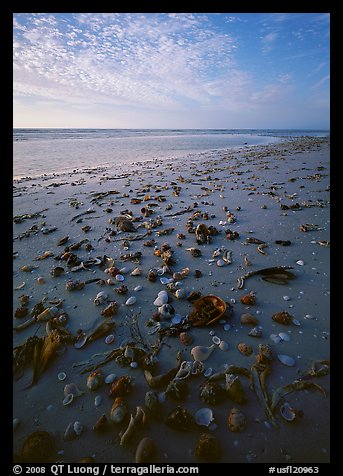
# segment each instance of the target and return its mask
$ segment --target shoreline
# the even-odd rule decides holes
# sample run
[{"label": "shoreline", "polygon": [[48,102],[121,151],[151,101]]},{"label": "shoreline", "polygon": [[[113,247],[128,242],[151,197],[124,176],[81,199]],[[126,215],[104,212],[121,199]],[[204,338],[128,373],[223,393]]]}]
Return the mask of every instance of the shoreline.
[{"label": "shoreline", "polygon": [[[133,462],[138,443],[145,436],[151,437],[157,446],[153,462],[168,463],[201,463],[195,453],[199,435],[207,431],[218,439],[221,449],[218,462],[318,463],[330,461],[329,422],[329,375],[314,378],[313,382],[325,389],[325,396],[319,391],[297,391],[281,401],[288,401],[301,415],[293,422],[283,421],[278,405],[275,417],[279,428],[272,426],[245,377],[240,377],[247,399],[245,404],[237,404],[226,397],[220,404],[206,404],[199,397],[199,387],[207,380],[203,375],[189,379],[187,395],[179,401],[166,397],[162,404],[164,419],[173,408],[182,405],[194,416],[199,408],[210,407],[216,420],[210,430],[194,424],[189,431],[179,432],[150,416],[145,426],[136,430],[128,444],[121,447],[119,433],[125,431],[128,420],[119,425],[110,424],[106,433],[98,434],[91,429],[102,413],[109,417],[113,399],[108,396],[109,384],[104,384],[95,391],[87,389],[86,376],[72,365],[120,346],[132,339],[134,316],[138,317],[141,333],[152,346],[157,334],[150,334],[146,323],[156,311],[155,300],[159,291],[167,289],[159,278],[173,279],[167,272],[152,283],[146,277],[150,269],[162,269],[163,261],[154,252],[167,242],[173,251],[172,273],[189,268],[189,274],[180,278],[184,297],[178,298],[168,289],[170,303],[182,319],[191,313],[193,306],[186,298],[192,291],[219,296],[233,308],[233,316],[208,327],[190,327],[193,344],[183,345],[178,336],[166,338],[157,355],[159,365],[154,373],[164,373],[174,366],[177,352],[181,351],[185,361],[192,361],[191,350],[196,345],[212,346],[212,332],[230,346],[224,352],[217,347],[204,363],[205,371],[222,372],[226,364],[251,368],[260,344],[270,344],[274,358],[266,388],[270,397],[277,388],[295,380],[310,368],[313,362],[329,358],[330,234],[329,139],[306,137],[259,145],[200,154],[187,158],[154,159],[127,164],[127,169],[97,167],[93,170],[14,180],[14,288],[23,287],[14,291],[14,309],[18,309],[20,295],[29,295],[28,310],[38,303],[61,300],[62,309],[67,315],[66,328],[74,337],[80,329],[86,332],[105,318],[101,314],[109,302],[96,306],[93,301],[99,292],[105,291],[109,300],[118,302],[118,311],[112,318],[115,323],[113,344],[104,343],[107,334],[78,350],[67,343],[40,376],[36,384],[24,390],[32,378],[30,365],[24,368],[23,376],[14,382],[14,417],[19,421],[14,432],[14,451],[18,459],[25,439],[34,430],[46,430],[54,436],[55,448],[46,462],[62,460],[70,464],[93,454],[95,462]],[[75,271],[64,262],[55,260],[65,247],[80,242],[76,255],[83,262],[109,257],[122,273],[129,294],[120,296],[114,290],[122,283],[106,284],[109,274],[95,263]],[[141,368],[122,367],[112,360],[101,368],[105,376],[111,373],[134,378],[134,390],[126,397],[130,413],[135,414],[136,406],[141,406],[148,413],[143,397],[149,388]],[[290,266],[296,278],[284,285],[263,281],[259,275],[249,277],[240,290],[236,280],[248,272],[276,266]],[[208,243],[198,244],[187,226],[191,217],[195,227],[200,224],[213,227],[219,232]],[[240,433],[233,433],[226,424],[231,407],[239,407],[246,417],[247,427]],[[32,335],[45,336],[44,320],[14,334],[14,346],[18,346]],[[67,406],[62,405],[65,383],[76,383],[84,393]],[[241,325],[240,316],[249,312],[258,319],[262,337],[250,337],[251,326]],[[132,217],[136,232],[119,232],[113,220],[123,213]],[[270,317],[279,311],[287,311],[301,324],[287,326],[276,323]],[[80,421],[84,430],[70,442],[62,439],[69,422]],[[212,253],[222,247],[231,252],[231,263],[218,264]],[[76,291],[66,291],[67,280],[93,281]],[[237,343],[248,343],[253,349],[252,356],[244,356],[237,349]],[[239,298],[251,292],[256,296],[256,304],[244,305]],[[278,354],[294,358],[294,365],[288,366],[279,362]],[[269,335],[286,333],[290,339],[274,343]],[[51,267],[62,266],[65,272],[59,277],[51,277]],[[119,257],[142,252],[137,262]],[[267,245],[259,250],[248,238],[255,238]],[[239,234],[235,240],[227,239],[228,229]],[[13,319],[14,325],[21,325],[29,316]],[[201,257],[191,256],[190,248],[200,249]],[[38,266],[30,272],[19,271],[22,266]],[[131,306],[124,304],[131,295],[137,301]],[[66,380],[58,381],[57,374],[66,372]],[[280,245],[276,241],[290,241],[289,247]],[[97,395],[102,402],[96,407],[93,400]],[[161,319],[163,326],[171,325],[169,319]],[[67,236],[66,244],[57,245],[58,241]],[[38,260],[47,250],[52,254]],[[195,270],[201,270],[201,277],[195,277]],[[94,278],[106,281],[101,286]],[[143,244],[153,239],[152,246]],[[163,387],[156,391],[163,394]]]}]

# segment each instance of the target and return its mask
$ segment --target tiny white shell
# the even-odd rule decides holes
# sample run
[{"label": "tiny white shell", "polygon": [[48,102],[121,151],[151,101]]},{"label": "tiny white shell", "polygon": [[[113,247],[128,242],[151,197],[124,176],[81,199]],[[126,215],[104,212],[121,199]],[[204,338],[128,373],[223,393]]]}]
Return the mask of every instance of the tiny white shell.
[{"label": "tiny white shell", "polygon": [[75,433],[78,437],[82,432],[83,430],[83,426],[79,421],[75,421],[73,427]]},{"label": "tiny white shell", "polygon": [[277,344],[277,343],[281,342],[281,338],[280,336],[275,334],[271,334],[270,336],[270,340],[271,339],[273,343]]},{"label": "tiny white shell", "polygon": [[115,277],[116,281],[117,281],[121,282],[125,280],[124,276],[121,274],[117,274]]},{"label": "tiny white shell", "polygon": [[62,404],[65,406],[69,405],[73,400],[74,398],[74,396],[71,392],[69,395],[68,393],[64,399],[63,398]]},{"label": "tiny white shell", "polygon": [[113,342],[115,338],[113,334],[109,334],[105,339],[105,343],[109,345],[109,344],[113,343]]},{"label": "tiny white shell", "polygon": [[129,272],[129,268],[128,267],[124,267],[119,270],[121,274],[125,274]]},{"label": "tiny white shell", "polygon": [[221,341],[221,340],[218,336],[214,335],[212,338],[212,342],[217,345],[219,345]]},{"label": "tiny white shell", "polygon": [[287,301],[291,300],[291,297],[286,295],[284,297],[283,295],[283,300]]},{"label": "tiny white shell", "polygon": [[173,282],[173,278],[169,278],[161,277],[160,280],[161,284],[166,285],[164,284],[169,284]]},{"label": "tiny white shell", "polygon": [[298,260],[297,262],[296,260],[296,264],[300,265],[298,266],[303,266],[304,265],[304,261],[302,260]]},{"label": "tiny white shell", "polygon": [[137,276],[141,275],[142,272],[140,268],[136,267],[138,268],[136,268],[129,274],[132,276]]},{"label": "tiny white shell", "polygon": [[175,297],[178,299],[182,299],[185,295],[185,291],[182,289],[177,289],[175,292]]},{"label": "tiny white shell", "polygon": [[135,287],[134,290],[136,292],[141,291],[142,290],[142,286],[140,285],[139,285]]},{"label": "tiny white shell", "polygon": [[130,363],[130,367],[135,369],[136,368],[138,367],[138,363],[134,361]]},{"label": "tiny white shell", "polygon": [[182,320],[182,316],[180,314],[176,314],[172,317],[171,322],[174,324],[179,324]]},{"label": "tiny white shell", "polygon": [[231,325],[230,324],[226,324],[223,326],[223,330],[225,331],[229,331],[231,327]]},{"label": "tiny white shell", "polygon": [[295,364],[295,360],[291,357],[287,355],[279,354],[278,353],[278,358],[282,364],[286,365],[287,366],[294,366]]},{"label": "tiny white shell", "polygon": [[210,377],[211,376],[213,372],[212,368],[208,368],[208,370],[207,368],[203,375],[206,377]]},{"label": "tiny white shell", "polygon": [[135,304],[137,299],[136,298],[135,296],[130,296],[132,297],[129,297],[125,303],[128,306]]},{"label": "tiny white shell", "polygon": [[217,260],[216,264],[218,267],[222,267],[225,266],[225,261],[222,259],[218,259],[220,260]]},{"label": "tiny white shell", "polygon": [[285,332],[281,332],[278,334],[282,341],[289,341],[291,340],[290,336],[286,333]]},{"label": "tiny white shell", "polygon": [[219,345],[219,349],[223,351],[227,351],[229,347],[229,344],[225,341],[222,340]]},{"label": "tiny white shell", "polygon": [[57,376],[58,380],[60,381],[64,381],[66,379],[66,375],[67,376],[65,372],[60,372]]},{"label": "tiny white shell", "polygon": [[103,399],[101,395],[97,395],[94,399],[94,404],[97,408],[98,407],[101,405]]},{"label": "tiny white shell", "polygon": [[204,426],[208,427],[214,419],[212,410],[209,408],[200,408],[195,414],[195,419],[196,423],[200,426]]},{"label": "tiny white shell", "polygon": [[296,417],[296,412],[287,401],[280,407],[280,413],[285,420],[290,422],[294,420]]},{"label": "tiny white shell", "polygon": [[300,321],[294,318],[292,321],[293,324],[297,326],[300,326],[301,325]]},{"label": "tiny white shell", "polygon": [[113,383],[113,382],[116,378],[116,374],[112,373],[108,375],[105,378],[105,382],[106,384],[110,384]]}]

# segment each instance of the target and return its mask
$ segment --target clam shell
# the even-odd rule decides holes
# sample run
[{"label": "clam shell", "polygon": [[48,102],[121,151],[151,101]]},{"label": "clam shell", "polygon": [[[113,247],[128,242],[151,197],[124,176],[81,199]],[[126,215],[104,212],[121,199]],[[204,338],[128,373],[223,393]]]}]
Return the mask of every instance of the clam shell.
[{"label": "clam shell", "polygon": [[161,284],[165,285],[168,284],[172,283],[173,282],[173,278],[171,278],[161,277],[160,280]]},{"label": "clam shell", "polygon": [[70,394],[66,395],[62,402],[63,405],[66,406],[70,404],[70,402],[71,404],[74,398],[74,396],[71,392]]},{"label": "clam shell", "polygon": [[223,259],[218,259],[216,263],[216,264],[218,267],[222,267],[225,266],[226,263],[225,262]]},{"label": "clam shell", "polygon": [[212,344],[212,345],[208,347],[202,346],[196,346],[192,348],[191,353],[192,356],[195,361],[204,361],[210,356],[213,351],[215,347],[215,344]]},{"label": "clam shell", "polygon": [[144,288],[140,285],[139,285],[135,287],[134,290],[136,292],[138,292],[142,290]]},{"label": "clam shell", "polygon": [[284,403],[280,408],[280,413],[285,420],[290,422],[293,421],[296,417],[296,410],[293,408],[291,406],[288,402],[284,402]]},{"label": "clam shell", "polygon": [[104,339],[105,343],[109,345],[109,344],[114,343],[112,342],[116,339],[115,338],[113,334],[109,334],[105,339],[105,341]]},{"label": "clam shell", "polygon": [[128,306],[135,304],[137,300],[135,296],[133,296],[129,297],[126,301],[125,304]]},{"label": "clam shell", "polygon": [[278,334],[282,341],[289,341],[291,340],[290,336],[287,333],[281,332]]},{"label": "clam shell", "polygon": [[209,408],[200,408],[195,414],[195,421],[199,426],[203,426],[207,427],[211,424],[214,419],[213,415],[213,411]]},{"label": "clam shell", "polygon": [[278,354],[277,356],[281,363],[287,366],[295,366],[295,360],[291,357],[287,355],[282,354]]}]

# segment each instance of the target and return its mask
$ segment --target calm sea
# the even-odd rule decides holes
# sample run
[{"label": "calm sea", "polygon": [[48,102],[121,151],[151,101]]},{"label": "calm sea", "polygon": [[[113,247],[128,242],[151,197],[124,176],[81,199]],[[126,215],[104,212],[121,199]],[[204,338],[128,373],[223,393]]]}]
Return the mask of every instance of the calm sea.
[{"label": "calm sea", "polygon": [[329,131],[292,130],[220,129],[109,129],[21,129],[13,129],[13,178],[32,177],[48,174],[82,170],[100,166],[109,166],[156,159],[185,157],[192,156],[202,153],[214,153],[221,150],[244,146],[265,144],[291,137],[308,136],[329,137]]}]

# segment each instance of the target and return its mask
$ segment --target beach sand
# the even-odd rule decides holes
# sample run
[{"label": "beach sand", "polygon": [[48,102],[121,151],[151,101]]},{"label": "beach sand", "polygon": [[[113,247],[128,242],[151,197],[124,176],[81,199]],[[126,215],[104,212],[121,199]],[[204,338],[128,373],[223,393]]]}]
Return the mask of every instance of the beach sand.
[{"label": "beach sand", "polygon": [[[79,373],[86,366],[72,364],[100,359],[99,354],[133,341],[136,317],[144,342],[150,347],[157,342],[158,332],[149,334],[155,328],[146,326],[158,309],[153,303],[160,291],[168,289],[159,279],[173,277],[168,271],[152,282],[146,278],[150,269],[162,270],[164,260],[154,252],[167,242],[173,251],[172,273],[189,267],[189,274],[181,280],[184,298],[177,298],[169,291],[170,304],[183,319],[191,313],[194,305],[186,299],[192,291],[220,297],[234,313],[207,327],[192,327],[187,331],[193,338],[192,344],[183,346],[178,336],[165,336],[157,356],[157,366],[152,375],[161,374],[175,367],[177,353],[182,350],[182,361],[193,361],[191,350],[194,346],[211,346],[213,334],[228,343],[228,350],[221,350],[217,345],[204,363],[204,370],[211,368],[213,373],[222,372],[230,365],[252,369],[260,344],[269,344],[274,357],[266,381],[267,398],[271,399],[275,390],[304,376],[315,362],[328,360],[330,349],[330,268],[330,211],[329,139],[300,138],[269,145],[248,147],[219,153],[215,159],[205,154],[192,158],[129,164],[126,169],[102,168],[14,181],[14,311],[21,307],[20,296],[29,296],[26,317],[13,317],[13,327],[19,326],[29,318],[32,308],[42,300],[45,309],[60,299],[67,318],[65,328],[75,337],[80,329],[87,333],[106,319],[100,313],[110,302],[94,305],[96,295],[103,291],[120,305],[112,319],[116,328],[79,349],[64,341],[32,386],[33,370],[32,355],[14,378],[13,408],[15,461],[20,461],[24,440],[35,431],[48,431],[54,439],[54,447],[44,461],[77,462],[89,455],[97,462],[131,463],[135,461],[136,448],[143,437],[150,436],[157,447],[151,461],[162,463],[197,463],[204,461],[194,453],[201,433],[214,435],[220,446],[220,455],[213,460],[223,463],[317,463],[330,461],[329,420],[330,394],[329,375],[306,377],[310,387],[283,396],[274,410],[275,428],[246,376],[239,376],[247,401],[240,405],[226,396],[219,404],[204,403],[199,396],[200,386],[208,379],[202,375],[189,377],[187,396],[179,401],[165,395],[166,384],[156,390],[162,402],[162,420],[151,416],[144,402],[146,392],[151,390],[140,367],[121,366],[113,359],[100,368],[104,375],[129,376],[134,379],[133,391],[126,396],[129,412],[135,415],[137,406],[142,406],[147,416],[145,424],[137,427],[129,441],[121,447],[119,434],[128,426],[128,418],[120,424],[111,423],[103,434],[91,429],[103,413],[109,419],[114,398],[108,395],[110,385],[105,383],[96,390],[90,390],[85,383],[90,372]],[[165,418],[179,404],[194,416],[197,410],[206,407],[213,410],[214,420],[209,429],[193,423],[188,431],[178,431],[166,425]],[[247,278],[239,290],[237,279],[249,272],[277,266],[291,267],[295,278],[282,285],[266,281],[258,274]],[[46,321],[36,321],[24,329],[13,332],[15,348],[32,336],[46,336]],[[80,242],[80,247],[73,251],[88,268],[72,272],[66,261],[57,259],[66,247]],[[187,226],[191,217],[195,228],[201,223],[220,232],[207,243],[199,244]],[[247,424],[241,433],[232,432],[228,426],[228,414],[234,406],[244,413]],[[113,220],[125,212],[133,216],[134,232],[119,232]],[[251,313],[258,319],[262,337],[248,336],[253,327],[241,324],[240,316],[245,313]],[[63,406],[65,384],[75,383],[84,393]],[[76,420],[82,424],[83,432],[69,441],[62,439],[67,426]],[[218,266],[214,251],[221,247],[232,252],[231,263]],[[295,324],[283,325],[271,320],[274,314],[285,310],[295,318]],[[296,412],[295,421],[285,421],[279,409],[286,400]],[[94,280],[79,290],[67,291],[66,284],[69,279],[83,281]],[[123,270],[124,282],[119,282],[104,271],[111,265]],[[242,355],[236,347],[240,342],[252,346],[252,356]],[[257,302],[252,305],[244,305],[239,298],[253,292]],[[277,355],[286,355],[294,358],[294,366],[283,365]],[[137,252],[142,253],[139,263],[119,258]],[[282,332],[291,339],[274,343],[270,336]],[[57,277],[51,276],[51,268],[64,267],[64,273]],[[128,293],[122,296],[113,290],[122,285],[127,285]],[[226,239],[228,229],[239,234],[235,240]],[[107,345],[104,338],[112,332],[115,340]],[[251,238],[263,241],[267,246],[258,248]],[[202,256],[194,257],[189,248],[199,249]],[[131,306],[124,304],[133,295],[137,301]],[[161,327],[172,325],[169,319],[161,319]],[[32,271],[21,271],[22,266],[36,266]],[[138,276],[130,274],[136,267],[142,272]],[[64,381],[57,379],[62,371],[67,375]],[[291,242],[288,246],[277,244],[279,240]],[[64,237],[68,237],[66,244],[56,244]],[[34,260],[48,251],[46,259]],[[327,365],[316,364],[316,368],[327,369]],[[195,270],[201,270],[201,277],[195,277]],[[145,242],[155,240],[150,248]],[[217,382],[224,388],[225,379]]]}]

